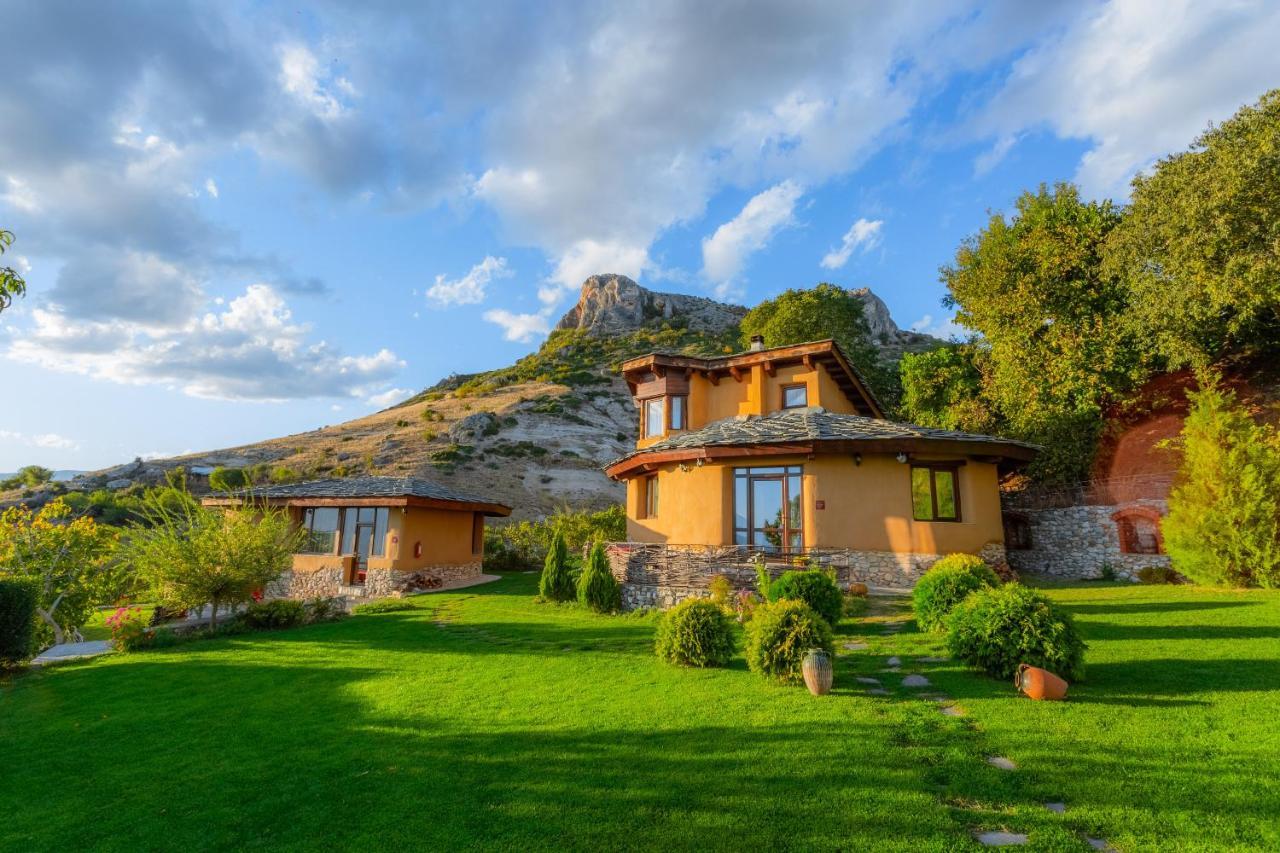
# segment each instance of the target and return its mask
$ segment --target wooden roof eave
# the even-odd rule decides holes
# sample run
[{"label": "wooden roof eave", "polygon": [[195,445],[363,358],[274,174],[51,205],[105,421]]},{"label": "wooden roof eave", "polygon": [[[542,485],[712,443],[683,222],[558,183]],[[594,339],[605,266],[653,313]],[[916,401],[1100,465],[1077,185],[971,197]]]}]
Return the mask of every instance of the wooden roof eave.
[{"label": "wooden roof eave", "polygon": [[616,462],[605,469],[605,473],[613,480],[624,480],[641,473],[647,473],[662,465],[681,462],[760,456],[868,453],[888,453],[963,454],[970,457],[986,457],[985,462],[995,456],[1002,470],[1019,467],[1035,458],[1037,451],[1029,447],[982,440],[927,438],[870,438],[730,445],[714,445],[639,453]]},{"label": "wooden roof eave", "polygon": [[381,497],[327,497],[309,496],[287,497],[258,497],[252,496],[238,497],[205,497],[200,502],[205,506],[239,506],[249,503],[278,507],[411,507],[464,512],[477,512],[492,517],[508,517],[513,510],[505,505],[489,502],[457,501],[444,499],[413,496]]}]

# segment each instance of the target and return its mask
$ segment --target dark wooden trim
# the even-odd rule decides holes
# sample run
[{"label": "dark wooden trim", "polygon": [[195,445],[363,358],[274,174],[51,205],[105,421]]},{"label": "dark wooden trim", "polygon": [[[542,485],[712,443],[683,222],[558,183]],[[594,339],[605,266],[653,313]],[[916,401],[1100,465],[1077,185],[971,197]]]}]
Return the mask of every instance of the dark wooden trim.
[{"label": "dark wooden trim", "polygon": [[741,369],[736,366],[730,366],[728,369],[730,374],[736,382],[741,383],[743,380],[743,375]]},{"label": "dark wooden trim", "polygon": [[201,500],[203,506],[240,506],[248,504],[262,504],[275,507],[410,507],[466,512],[479,512],[491,517],[508,517],[512,511],[510,507],[496,503],[457,501],[413,496],[389,497],[312,497],[260,498],[251,496],[242,498],[236,497],[206,497]]},{"label": "dark wooden trim", "polygon": [[[929,480],[932,517],[927,519],[922,519],[915,516],[914,507],[914,495],[912,502],[913,520],[931,523],[935,522],[956,523],[963,521],[960,478],[959,473],[960,464],[954,462],[931,461],[927,462],[912,462],[909,466],[912,477],[916,469],[929,471]],[[942,518],[939,514],[937,496],[936,475],[939,470],[951,474],[954,506],[955,512],[953,517]]]}]

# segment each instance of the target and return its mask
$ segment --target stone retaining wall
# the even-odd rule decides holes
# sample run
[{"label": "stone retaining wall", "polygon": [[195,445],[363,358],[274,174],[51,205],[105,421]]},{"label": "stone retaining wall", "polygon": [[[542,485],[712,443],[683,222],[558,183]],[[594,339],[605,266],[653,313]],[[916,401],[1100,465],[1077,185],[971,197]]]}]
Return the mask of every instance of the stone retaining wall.
[{"label": "stone retaining wall", "polygon": [[[393,569],[371,569],[367,571],[363,595],[368,598],[378,598],[397,595],[417,589],[431,588],[447,582],[480,576],[482,567],[480,560],[465,564],[429,566],[412,572]],[[285,573],[270,591],[273,596],[300,599],[337,596],[343,586],[343,573],[341,567],[327,567],[312,571],[290,571]]]},{"label": "stone retaining wall", "polygon": [[1119,511],[1140,508],[1156,509],[1162,516],[1167,510],[1166,502],[1158,500],[1143,500],[1121,505],[1078,506],[1017,511],[1028,520],[1032,548],[1025,550],[1008,550],[1009,563],[1016,571],[1073,579],[1098,578],[1108,564],[1115,572],[1117,577],[1135,580],[1138,570],[1147,567],[1169,567],[1169,556],[1162,554],[1134,554],[1121,552],[1119,528],[1112,516]]},{"label": "stone retaining wall", "polygon": [[[606,550],[612,572],[621,584],[623,608],[629,610],[641,607],[667,608],[687,598],[707,596],[710,579],[718,574],[727,577],[735,589],[755,591],[757,580],[755,565],[749,558],[735,558],[733,550],[675,546],[658,546],[635,543],[609,543]],[[943,555],[836,549],[816,549],[807,555],[812,566],[835,569],[838,584],[844,588],[855,581],[876,587],[909,588]],[[992,566],[1006,566],[1004,545],[990,542],[979,554]],[[766,564],[774,578],[793,566],[783,560],[772,560]]]}]

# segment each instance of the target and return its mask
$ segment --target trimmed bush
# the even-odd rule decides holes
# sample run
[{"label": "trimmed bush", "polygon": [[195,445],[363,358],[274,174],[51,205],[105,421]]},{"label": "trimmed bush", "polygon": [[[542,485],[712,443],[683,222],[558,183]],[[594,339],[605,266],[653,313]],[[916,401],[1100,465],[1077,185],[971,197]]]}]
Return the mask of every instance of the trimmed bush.
[{"label": "trimmed bush", "polygon": [[548,550],[539,584],[539,593],[545,599],[552,601],[569,601],[575,597],[575,585],[569,572],[567,549],[563,535],[558,532],[553,536]]},{"label": "trimmed bush", "polygon": [[768,598],[772,601],[795,600],[806,603],[833,627],[838,623],[843,611],[843,597],[834,580],[825,572],[814,570],[792,571],[784,573],[770,585]]},{"label": "trimmed bush", "polygon": [[821,648],[829,652],[834,651],[834,638],[830,624],[808,604],[797,600],[782,600],[759,607],[747,626],[746,643],[746,657],[749,668],[754,672],[788,682],[798,682],[802,677],[802,664],[805,653],[812,648]]},{"label": "trimmed bush", "polygon": [[970,594],[980,589],[1000,586],[1000,580],[993,570],[981,559],[973,555],[956,553],[946,556],[936,562],[918,581],[912,593],[913,608],[917,623],[923,631],[941,632],[946,629],[946,619],[950,612]]},{"label": "trimmed bush", "polygon": [[355,606],[352,611],[355,614],[374,614],[400,612],[417,609],[412,602],[402,599],[388,598],[365,603]]},{"label": "trimmed bush", "polygon": [[246,607],[241,618],[246,627],[256,630],[269,630],[295,627],[302,624],[306,618],[306,608],[302,601],[287,599],[278,599],[269,601],[256,602]]},{"label": "trimmed bush", "polygon": [[952,655],[998,678],[1011,678],[1020,663],[1044,668],[1072,681],[1083,678],[1083,657],[1086,647],[1069,614],[1057,607],[1044,595],[1021,585],[1008,585],[976,591],[954,609],[948,621],[947,645]]},{"label": "trimmed bush", "polygon": [[596,542],[591,549],[587,563],[579,577],[577,585],[577,596],[580,603],[599,613],[615,612],[621,608],[621,589],[611,571],[603,543]]},{"label": "trimmed bush", "polygon": [[734,648],[732,623],[721,607],[705,599],[689,598],[664,613],[657,629],[655,648],[657,656],[667,662],[679,665],[699,667],[724,666],[732,656]]},{"label": "trimmed bush", "polygon": [[339,618],[346,614],[345,605],[341,597],[321,597],[309,598],[303,602],[306,613],[306,622],[313,623],[331,621]]},{"label": "trimmed bush", "polygon": [[34,584],[25,580],[11,579],[0,579],[0,665],[11,665],[20,663],[29,657],[33,647],[38,594]]}]

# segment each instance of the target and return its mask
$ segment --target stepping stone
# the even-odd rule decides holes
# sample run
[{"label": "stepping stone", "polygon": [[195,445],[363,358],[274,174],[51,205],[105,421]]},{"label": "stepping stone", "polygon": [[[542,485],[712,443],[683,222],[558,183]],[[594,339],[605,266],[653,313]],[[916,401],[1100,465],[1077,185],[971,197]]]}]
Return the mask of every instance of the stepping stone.
[{"label": "stepping stone", "polygon": [[111,653],[115,650],[109,641],[87,641],[76,643],[65,643],[52,646],[31,661],[31,666],[42,666],[49,663],[90,658],[105,654]]},{"label": "stepping stone", "polygon": [[1066,809],[1065,803],[1059,802],[1048,802],[1043,805],[1048,810],[1057,814],[1061,814],[1065,813]]},{"label": "stepping stone", "polygon": [[948,662],[950,659],[946,657],[932,656],[920,657],[914,659],[919,662],[930,663],[937,663]]},{"label": "stepping stone", "polygon": [[866,684],[879,685],[881,684],[880,680],[875,678],[869,677],[856,677],[856,681],[860,683]]},{"label": "stepping stone", "polygon": [[869,695],[883,696],[887,696],[891,695],[889,691],[882,688],[871,688],[865,691]]},{"label": "stepping stone", "polygon": [[1084,839],[1093,849],[1103,851],[1106,853],[1116,853],[1116,850],[1104,839],[1085,836]]},{"label": "stepping stone", "polygon": [[1017,769],[1017,765],[1009,759],[1001,756],[993,756],[987,758],[987,763],[996,768],[1008,771],[1012,771]]},{"label": "stepping stone", "polygon": [[896,656],[892,656],[886,661],[886,665],[890,667],[898,667],[902,664],[900,658]]},{"label": "stepping stone", "polygon": [[927,687],[930,683],[927,678],[922,675],[916,674],[912,674],[905,677],[902,682],[902,686],[912,688]]},{"label": "stepping stone", "polygon": [[951,717],[964,717],[965,713],[963,709],[958,706],[950,705],[941,708],[941,712],[945,715]]},{"label": "stepping stone", "polygon": [[885,673],[895,674],[900,672],[900,669],[897,667],[891,667],[879,670],[880,672]]},{"label": "stepping stone", "polygon": [[844,643],[843,648],[850,651],[867,650],[869,647],[867,643],[856,642]]},{"label": "stepping stone", "polygon": [[948,695],[941,693],[921,693],[917,696],[922,699],[937,702],[948,702],[952,700]]},{"label": "stepping stone", "polygon": [[1022,833],[1014,833],[1002,831],[990,831],[977,834],[976,838],[982,845],[997,847],[1026,845],[1029,836]]}]

